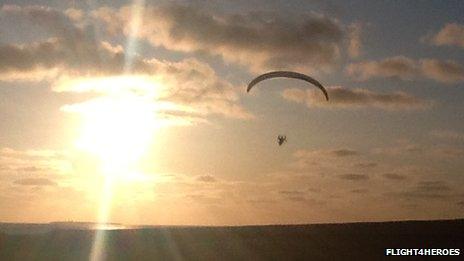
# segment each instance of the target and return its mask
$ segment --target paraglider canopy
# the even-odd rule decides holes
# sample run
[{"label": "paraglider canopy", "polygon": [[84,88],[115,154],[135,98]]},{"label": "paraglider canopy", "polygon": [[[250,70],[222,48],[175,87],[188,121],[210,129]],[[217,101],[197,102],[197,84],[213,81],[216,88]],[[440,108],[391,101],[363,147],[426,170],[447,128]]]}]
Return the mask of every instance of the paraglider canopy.
[{"label": "paraglider canopy", "polygon": [[[327,101],[329,100],[328,94],[326,90],[323,85],[313,78],[307,75],[301,73],[290,71],[273,71],[271,72],[265,73],[255,78],[248,84],[247,88],[247,92],[248,92],[258,83],[267,79],[277,78],[281,77],[286,78],[291,78],[303,80],[312,84],[319,88],[323,93]],[[287,139],[285,135],[278,135],[277,140],[277,142],[279,146],[283,145],[283,143],[287,142]]]},{"label": "paraglider canopy", "polygon": [[247,93],[251,90],[253,86],[262,81],[267,79],[283,77],[284,78],[291,78],[303,80],[308,82],[314,85],[320,89],[323,92],[326,99],[328,102],[329,98],[326,89],[322,86],[323,85],[313,78],[307,75],[301,73],[290,71],[272,71],[274,72],[270,72],[260,75],[254,79],[248,84],[247,89]]}]

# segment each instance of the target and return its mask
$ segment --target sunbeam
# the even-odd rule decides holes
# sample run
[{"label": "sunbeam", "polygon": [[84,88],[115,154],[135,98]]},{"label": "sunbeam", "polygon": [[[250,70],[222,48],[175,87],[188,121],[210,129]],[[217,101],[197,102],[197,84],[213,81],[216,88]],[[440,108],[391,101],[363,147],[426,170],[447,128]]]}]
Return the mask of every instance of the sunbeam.
[{"label": "sunbeam", "polygon": [[98,226],[96,227],[94,239],[89,259],[91,261],[97,261],[105,259],[105,245],[104,247],[105,239],[105,229],[100,227],[100,225],[105,224],[109,218],[111,206],[112,194],[112,179],[108,177],[105,177],[99,205],[98,220]]},{"label": "sunbeam", "polygon": [[144,9],[145,1],[143,0],[135,0],[132,5],[131,10],[131,21],[129,26],[130,28],[130,33],[127,38],[125,50],[125,57],[124,72],[130,72],[132,69],[133,59],[136,54],[137,44],[137,37],[138,29],[140,26]]},{"label": "sunbeam", "polygon": [[[115,103],[117,107],[112,106],[100,110],[104,114],[93,118],[93,122],[87,124],[87,132],[80,141],[82,145],[99,154],[105,179],[99,207],[98,220],[99,223],[105,223],[109,221],[113,192],[113,183],[116,177],[125,177],[130,176],[134,167],[133,165],[140,157],[145,150],[149,140],[154,122],[146,119],[153,119],[150,108],[144,105],[142,100],[126,99]],[[125,62],[123,75],[127,75],[131,72],[133,58],[136,54],[137,43],[136,42],[136,37],[144,7],[144,0],[136,0],[132,3],[131,16],[130,33],[126,43],[125,54]],[[105,257],[105,230],[97,228],[90,256],[91,261],[103,260]],[[121,114],[126,116],[121,119]],[[114,142],[119,144],[114,146]]]}]

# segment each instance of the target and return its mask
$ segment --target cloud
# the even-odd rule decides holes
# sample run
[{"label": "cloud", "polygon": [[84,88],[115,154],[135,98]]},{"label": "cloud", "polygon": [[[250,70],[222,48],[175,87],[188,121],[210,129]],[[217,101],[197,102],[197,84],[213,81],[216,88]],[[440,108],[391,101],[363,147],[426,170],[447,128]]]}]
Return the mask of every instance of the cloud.
[{"label": "cloud", "polygon": [[361,39],[362,27],[361,23],[354,23],[349,26],[349,38],[348,53],[351,58],[356,58],[360,56],[361,54],[361,50],[362,44]]},{"label": "cloud", "polygon": [[430,135],[434,137],[442,139],[455,140],[459,140],[464,141],[464,132],[460,132],[451,130],[435,130],[430,132]]},{"label": "cloud", "polygon": [[439,46],[449,45],[452,46],[456,46],[464,48],[464,25],[459,24],[455,23],[448,23],[437,33],[434,35],[430,37],[426,37],[426,40],[430,41],[433,44]]},{"label": "cloud", "polygon": [[212,204],[214,205],[223,203],[224,201],[225,200],[221,198],[216,196],[212,196],[200,194],[187,194],[186,197],[198,203],[203,204],[208,204],[206,205]]},{"label": "cloud", "polygon": [[367,80],[374,77],[396,77],[407,80],[411,80],[418,75],[420,71],[415,61],[409,58],[402,56],[397,56],[378,61],[366,61],[354,63],[349,64],[346,69],[346,73],[350,76],[358,80]]},{"label": "cloud", "polygon": [[436,147],[431,149],[429,154],[430,154],[431,157],[438,158],[460,158],[464,157],[464,149],[456,147],[451,147],[444,146],[440,147]]},{"label": "cloud", "polygon": [[355,156],[359,154],[357,151],[349,149],[339,149],[337,150],[332,150],[331,153],[336,156],[339,157]]},{"label": "cloud", "polygon": [[[0,45],[0,55],[5,58],[0,61],[0,80],[9,80],[8,76],[12,77],[15,81],[19,76],[34,72],[38,74],[42,72],[46,75],[46,71],[54,69],[56,74],[65,74],[69,76],[80,75],[103,75],[121,73],[124,65],[124,55],[121,49],[112,47],[110,44],[98,41],[94,34],[95,27],[91,24],[86,24],[82,26],[78,26],[63,12],[55,9],[38,6],[23,6],[2,6],[0,10],[0,16],[12,16],[19,21],[27,21],[36,27],[48,31],[50,37],[45,40],[40,40],[36,42],[30,42],[22,44],[4,44]],[[149,67],[143,61],[139,61],[136,66],[139,71]]]},{"label": "cloud", "polygon": [[443,181],[420,181],[417,185],[417,190],[424,191],[429,191],[433,192],[440,191],[450,191],[451,189],[447,183]]},{"label": "cloud", "polygon": [[33,172],[35,175],[36,173],[43,174],[50,173],[57,174],[68,173],[71,168],[69,159],[64,151],[44,150],[17,150],[9,148],[0,148],[0,166],[2,166],[3,170],[12,174],[16,174],[19,172],[20,174]]},{"label": "cloud", "polygon": [[64,12],[71,20],[75,22],[79,22],[82,21],[85,15],[83,11],[79,9],[71,8],[67,9]]},{"label": "cloud", "polygon": [[17,170],[23,172],[38,172],[44,170],[35,166],[28,166],[26,167],[20,167],[15,170]]},{"label": "cloud", "polygon": [[421,59],[422,72],[424,77],[432,79],[441,82],[450,84],[464,81],[464,66],[454,61],[449,60],[443,61],[435,59]]},{"label": "cloud", "polygon": [[328,158],[342,158],[352,156],[356,156],[360,154],[358,151],[352,149],[344,148],[339,148],[341,149],[337,149],[315,150],[303,150],[305,149],[298,150],[294,153],[294,157],[299,158],[321,158],[319,157]]},{"label": "cloud", "polygon": [[345,71],[347,75],[358,81],[365,81],[374,78],[384,78],[395,77],[404,80],[414,80],[422,78],[429,79],[448,84],[456,83],[464,81],[464,66],[452,60],[424,59],[414,60],[404,56],[396,56],[377,61],[364,61],[350,64],[347,66]]},{"label": "cloud", "polygon": [[20,179],[15,181],[14,183],[18,185],[33,186],[57,186],[57,183],[49,179],[43,178],[23,178],[25,179]]},{"label": "cloud", "polygon": [[204,175],[200,176],[198,176],[197,175],[196,180],[200,182],[212,183],[217,182],[217,179],[214,177],[210,175]]},{"label": "cloud", "polygon": [[[50,31],[52,37],[44,41],[21,44],[0,44],[0,81],[49,81],[54,91],[63,92],[94,92],[106,94],[120,91],[124,91],[144,97],[151,97],[154,104],[162,104],[171,107],[158,112],[168,119],[177,118],[188,121],[200,119],[209,114],[217,114],[227,117],[243,119],[249,119],[254,117],[239,104],[238,89],[228,82],[220,78],[209,65],[194,59],[186,59],[175,62],[165,61],[134,56],[132,60],[128,61],[122,47],[105,42],[101,42],[96,39],[94,33],[95,29],[92,24],[77,25],[69,18],[79,14],[74,11],[66,14],[54,9],[34,6],[21,7],[17,6],[5,6],[1,9],[2,15],[13,15],[18,19],[28,20]],[[71,111],[73,105],[65,107],[65,111]],[[157,94],[153,96],[153,90],[158,90]],[[86,104],[75,104],[75,108]]]},{"label": "cloud", "polygon": [[406,176],[394,173],[386,173],[382,175],[384,178],[392,180],[396,180],[400,181],[401,180],[405,180],[406,178]]},{"label": "cloud", "polygon": [[[277,13],[253,11],[245,13],[229,15],[201,10],[194,6],[171,4],[156,6],[146,6],[143,15],[143,26],[137,32],[138,37],[146,39],[155,46],[162,46],[166,49],[180,51],[188,53],[199,52],[220,56],[226,61],[245,65],[255,71],[259,71],[271,69],[288,69],[325,70],[329,69],[338,62],[348,41],[352,54],[359,53],[359,41],[360,27],[356,25],[348,26],[326,16],[312,12],[300,17],[283,17]],[[130,7],[126,7],[116,10],[105,7],[94,12],[95,17],[106,23],[110,32],[123,32],[127,35],[131,33],[130,27],[131,17]]]},{"label": "cloud", "polygon": [[374,162],[360,162],[362,163],[358,163],[353,166],[364,169],[369,168],[373,168],[378,166],[378,164]]},{"label": "cloud", "polygon": [[367,175],[363,174],[343,174],[338,176],[339,178],[352,181],[360,181],[367,180],[370,178]]},{"label": "cloud", "polygon": [[453,159],[458,158],[464,156],[464,149],[458,146],[450,145],[435,145],[437,144],[427,146],[414,144],[406,140],[399,140],[386,147],[374,148],[371,153],[386,156],[401,157],[402,159],[410,157],[422,157],[422,159],[427,158],[428,160],[445,159]]},{"label": "cloud", "polygon": [[[290,165],[295,168],[301,170],[309,171],[312,173],[318,173],[321,175],[325,175],[325,173],[330,173],[334,175],[337,173],[343,173],[347,168],[351,168],[358,163],[363,160],[363,154],[356,150],[348,148],[335,148],[333,149],[318,149],[310,150],[302,149],[298,150],[293,153],[294,161]],[[359,171],[357,169],[353,171]]]},{"label": "cloud", "polygon": [[369,192],[369,190],[365,189],[355,189],[351,190],[351,193],[360,194],[365,194]]},{"label": "cloud", "polygon": [[283,190],[279,191],[279,195],[280,194],[287,196],[301,196],[305,195],[305,193],[300,191],[292,190]]},{"label": "cloud", "polygon": [[323,204],[323,202],[321,201],[309,198],[308,198],[306,193],[301,191],[295,190],[283,190],[279,191],[280,196],[281,195],[287,200],[294,202],[308,203],[313,204]]},{"label": "cloud", "polygon": [[392,156],[415,156],[422,155],[427,151],[423,147],[405,140],[399,140],[391,144],[387,147],[378,148],[374,148],[372,151],[373,154],[376,154]]},{"label": "cloud", "polygon": [[319,90],[315,90],[311,89],[305,90],[294,88],[285,89],[282,94],[283,98],[287,100],[299,103],[305,103],[307,107],[346,108],[355,108],[372,107],[389,110],[421,109],[425,109],[431,105],[431,102],[420,99],[404,92],[380,93],[360,88],[351,89],[339,86],[334,87],[328,87],[327,89],[330,101],[328,103],[321,94]]},{"label": "cloud", "polygon": [[48,31],[50,37],[46,40],[18,45],[12,44],[2,44],[0,47],[0,56],[5,57],[0,64],[0,75],[2,80],[7,80],[7,76],[33,71],[39,72],[54,69],[71,74],[79,73],[84,74],[90,73],[95,74],[104,74],[120,72],[123,64],[123,54],[112,49],[108,48],[110,44],[102,44],[95,38],[93,25],[87,24],[80,27],[74,24],[72,20],[64,13],[55,9],[38,6],[3,6],[0,15],[5,16],[12,16],[19,21],[27,21],[34,26]]},{"label": "cloud", "polygon": [[442,199],[446,198],[455,197],[452,189],[446,182],[442,181],[421,181],[416,184],[416,186],[411,189],[407,191],[400,193],[401,196],[408,198],[431,199]]}]

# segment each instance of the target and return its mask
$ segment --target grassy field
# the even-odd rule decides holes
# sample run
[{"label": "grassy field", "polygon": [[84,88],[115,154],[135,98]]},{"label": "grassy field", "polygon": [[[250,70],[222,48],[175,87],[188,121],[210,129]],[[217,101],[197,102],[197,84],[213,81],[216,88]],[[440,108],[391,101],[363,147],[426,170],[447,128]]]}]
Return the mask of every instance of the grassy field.
[{"label": "grassy field", "polygon": [[[393,258],[385,256],[385,248],[459,248],[462,256],[453,258],[460,259],[464,254],[464,220],[446,220],[444,221],[415,221],[393,222],[302,225],[249,226],[239,227],[152,227],[105,231],[105,260],[380,260]],[[88,260],[91,250],[95,231],[84,229],[65,229],[61,227],[46,229],[46,225],[17,225],[3,223],[0,228],[0,260]],[[32,233],[26,233],[29,228]]]}]

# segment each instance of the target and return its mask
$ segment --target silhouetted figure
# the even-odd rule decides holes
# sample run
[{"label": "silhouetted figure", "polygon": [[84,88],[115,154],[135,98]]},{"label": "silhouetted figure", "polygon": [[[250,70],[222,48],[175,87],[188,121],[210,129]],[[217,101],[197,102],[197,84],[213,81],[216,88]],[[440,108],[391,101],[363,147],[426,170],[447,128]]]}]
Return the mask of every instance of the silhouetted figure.
[{"label": "silhouetted figure", "polygon": [[286,143],[287,139],[285,135],[278,135],[277,140],[277,141],[280,147],[285,141]]}]

